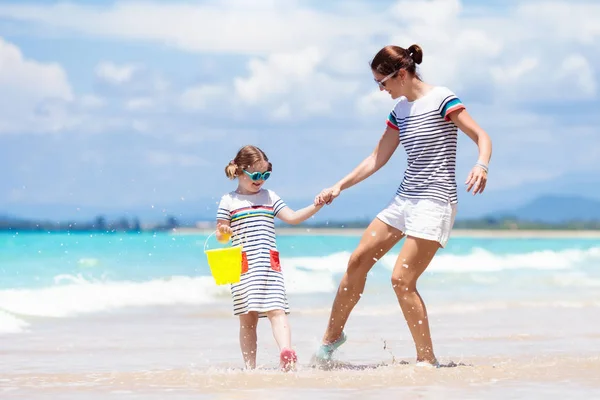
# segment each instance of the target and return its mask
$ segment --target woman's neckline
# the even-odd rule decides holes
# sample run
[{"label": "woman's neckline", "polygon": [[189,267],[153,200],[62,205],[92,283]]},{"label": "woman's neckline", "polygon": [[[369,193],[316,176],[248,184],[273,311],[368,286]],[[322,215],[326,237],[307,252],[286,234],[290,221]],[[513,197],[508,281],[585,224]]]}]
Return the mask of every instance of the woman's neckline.
[{"label": "woman's neckline", "polygon": [[412,101],[409,101],[408,98],[405,97],[408,104],[413,104],[424,98],[428,97],[431,93],[435,91],[437,87],[435,86],[431,86],[428,91],[424,93],[421,97],[419,97]]}]

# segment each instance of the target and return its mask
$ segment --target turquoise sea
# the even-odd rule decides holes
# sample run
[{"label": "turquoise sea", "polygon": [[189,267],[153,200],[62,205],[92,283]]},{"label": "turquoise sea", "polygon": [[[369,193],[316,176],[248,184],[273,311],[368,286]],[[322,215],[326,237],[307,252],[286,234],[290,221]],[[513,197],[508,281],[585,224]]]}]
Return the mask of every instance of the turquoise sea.
[{"label": "turquoise sea", "polygon": [[[160,398],[168,390],[178,390],[196,399],[205,388],[221,393],[230,385],[259,392],[267,387],[285,397],[285,388],[296,385],[309,389],[296,393],[303,396],[335,376],[335,387],[354,387],[356,376],[353,370],[314,376],[309,359],[323,332],[333,296],[348,259],[359,240],[359,235],[324,235],[317,231],[301,235],[279,235],[277,239],[292,312],[290,318],[300,361],[299,381],[278,381],[273,375],[278,356],[267,323],[260,325],[259,361],[267,372],[254,376],[259,383],[238,371],[242,364],[237,341],[237,320],[232,314],[228,287],[214,284],[203,250],[207,236],[199,234],[71,234],[37,233],[0,234],[0,352],[4,361],[0,367],[0,389],[34,398],[50,386],[69,399],[74,382],[97,393],[122,392],[134,396],[143,387],[144,398]],[[481,386],[505,376],[490,367],[501,357],[515,362],[513,378],[527,380],[522,390],[536,392],[540,378],[531,363],[516,362],[530,356],[545,362],[558,362],[545,358],[556,354],[567,369],[590,362],[589,371],[600,371],[600,249],[600,239],[562,238],[499,238],[453,237],[421,278],[419,289],[428,307],[436,351],[441,360],[479,364],[481,368],[473,378],[473,368],[460,371]],[[413,364],[414,349],[390,284],[391,270],[401,243],[373,267],[364,295],[348,323],[349,340],[338,357],[354,365],[389,364],[401,359]],[[418,379],[403,363],[391,369],[374,370],[365,375],[364,387],[395,379]],[[457,398],[468,398],[485,392],[458,391]],[[456,382],[448,374],[429,379]],[[581,371],[573,375],[571,384],[586,375]],[[424,391],[434,397],[435,384]],[[218,245],[212,237],[207,244],[212,248]],[[343,398],[336,390],[329,398]],[[499,398],[510,394],[510,384]]]}]

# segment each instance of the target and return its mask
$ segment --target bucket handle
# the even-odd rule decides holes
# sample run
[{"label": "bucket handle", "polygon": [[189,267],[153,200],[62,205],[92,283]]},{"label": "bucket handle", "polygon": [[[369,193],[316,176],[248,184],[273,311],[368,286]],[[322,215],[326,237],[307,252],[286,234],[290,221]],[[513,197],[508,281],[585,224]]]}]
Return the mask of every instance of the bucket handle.
[{"label": "bucket handle", "polygon": [[[211,236],[215,235],[217,231],[218,230],[215,230],[207,237],[204,243],[204,252],[206,252],[206,249],[207,243]],[[244,231],[242,236],[244,240],[243,241],[244,245],[246,242],[246,235]],[[243,243],[242,246],[243,248]]]},{"label": "bucket handle", "polygon": [[216,230],[212,232],[206,239],[204,243],[204,252],[206,252],[206,249],[207,243],[210,237],[216,234]]}]

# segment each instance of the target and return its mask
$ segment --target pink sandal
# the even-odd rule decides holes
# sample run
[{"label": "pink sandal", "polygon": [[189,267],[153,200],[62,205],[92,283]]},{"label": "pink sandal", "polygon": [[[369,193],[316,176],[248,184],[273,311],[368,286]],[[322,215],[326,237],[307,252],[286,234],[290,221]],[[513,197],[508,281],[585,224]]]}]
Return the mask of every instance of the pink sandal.
[{"label": "pink sandal", "polygon": [[284,348],[280,354],[280,369],[286,372],[295,369],[295,365],[297,361],[297,356],[294,350],[288,348]]}]

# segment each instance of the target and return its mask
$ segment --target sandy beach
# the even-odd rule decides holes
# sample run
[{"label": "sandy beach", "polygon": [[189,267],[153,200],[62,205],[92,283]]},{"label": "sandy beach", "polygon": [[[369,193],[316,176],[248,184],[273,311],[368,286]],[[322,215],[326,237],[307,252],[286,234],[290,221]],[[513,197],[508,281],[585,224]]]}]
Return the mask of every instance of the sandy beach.
[{"label": "sandy beach", "polygon": [[373,399],[409,396],[425,399],[481,399],[533,398],[558,399],[600,396],[600,335],[592,321],[600,321],[600,307],[575,308],[540,306],[492,310],[481,309],[467,314],[442,314],[437,306],[431,306],[431,319],[437,352],[443,367],[438,369],[414,366],[414,349],[399,309],[390,307],[376,315],[370,315],[370,307],[359,306],[348,327],[349,340],[340,350],[337,363],[330,369],[317,368],[310,359],[322,331],[327,310],[300,309],[292,318],[295,345],[300,357],[297,371],[286,374],[276,371],[277,354],[266,322],[259,325],[259,370],[241,371],[236,338],[237,322],[222,311],[199,312],[189,308],[158,309],[135,316],[127,313],[66,322],[57,327],[47,320],[41,328],[26,337],[5,339],[0,346],[3,362],[0,372],[1,399],[101,399],[108,398],[145,399],[250,399],[266,397],[277,399],[352,399],[356,398]]}]

